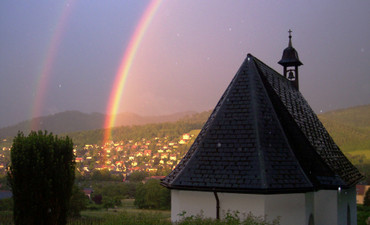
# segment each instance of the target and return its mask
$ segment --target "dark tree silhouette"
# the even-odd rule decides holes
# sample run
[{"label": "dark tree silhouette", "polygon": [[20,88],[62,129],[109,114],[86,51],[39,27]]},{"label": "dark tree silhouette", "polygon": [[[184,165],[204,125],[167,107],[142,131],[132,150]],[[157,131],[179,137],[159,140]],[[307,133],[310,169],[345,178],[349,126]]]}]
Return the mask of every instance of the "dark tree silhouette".
[{"label": "dark tree silhouette", "polygon": [[62,139],[42,131],[36,132],[32,131],[27,138],[20,131],[13,141],[13,145],[11,149],[11,162],[8,174],[8,181],[13,192],[14,206],[14,220],[15,224],[36,224],[40,225],[47,224],[66,224],[68,208],[73,186],[75,173],[75,164],[73,150],[73,142],[67,137]]},{"label": "dark tree silhouette", "polygon": [[364,201],[363,205],[366,206],[370,206],[370,190],[369,188],[366,192],[364,199]]}]

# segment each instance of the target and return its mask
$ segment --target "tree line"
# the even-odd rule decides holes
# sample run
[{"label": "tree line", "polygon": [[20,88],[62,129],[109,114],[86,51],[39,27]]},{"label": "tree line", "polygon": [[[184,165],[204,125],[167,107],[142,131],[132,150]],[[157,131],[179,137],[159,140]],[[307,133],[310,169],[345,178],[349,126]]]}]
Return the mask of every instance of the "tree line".
[{"label": "tree line", "polygon": [[[185,133],[195,129],[201,129],[205,122],[195,122],[179,121],[177,122],[171,122],[154,124],[129,126],[125,126],[117,127],[112,129],[112,141],[117,142],[124,140],[140,141],[142,138],[149,139],[157,137],[167,137],[173,139],[175,139]],[[82,146],[89,144],[93,144],[102,145],[103,137],[105,130],[101,129],[97,130],[93,130],[64,134],[73,139],[75,145]]]}]

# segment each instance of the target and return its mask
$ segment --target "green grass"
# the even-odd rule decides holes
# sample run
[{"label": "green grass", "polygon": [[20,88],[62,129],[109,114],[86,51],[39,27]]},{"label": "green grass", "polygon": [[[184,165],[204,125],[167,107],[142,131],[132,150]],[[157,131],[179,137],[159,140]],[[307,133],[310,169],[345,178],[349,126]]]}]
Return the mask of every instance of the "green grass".
[{"label": "green grass", "polygon": [[[116,208],[111,208],[107,210],[106,209],[96,210],[86,210],[81,212],[81,216],[84,218],[94,218],[103,219],[104,221],[117,220],[124,217],[134,217],[137,221],[141,216],[145,220],[150,218],[154,221],[158,220],[170,221],[171,212],[168,210],[154,210],[138,209],[134,204],[134,199],[124,199],[121,206]],[[140,217],[136,218],[136,215],[140,215]]]}]

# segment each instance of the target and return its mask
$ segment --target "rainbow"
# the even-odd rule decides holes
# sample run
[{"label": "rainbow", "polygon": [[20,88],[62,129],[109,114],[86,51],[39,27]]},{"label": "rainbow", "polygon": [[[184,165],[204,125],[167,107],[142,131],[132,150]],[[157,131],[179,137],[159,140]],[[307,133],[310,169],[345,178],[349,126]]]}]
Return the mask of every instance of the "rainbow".
[{"label": "rainbow", "polygon": [[163,0],[152,0],[147,7],[138,24],[123,55],[118,71],[114,80],[113,87],[109,99],[106,111],[107,116],[106,116],[104,124],[105,132],[104,131],[103,143],[105,143],[111,139],[112,133],[112,128],[115,124],[116,116],[118,112],[121,100],[124,87],[136,54],[144,35],[152,20],[162,1]]},{"label": "rainbow", "polygon": [[35,95],[31,111],[31,116],[32,120],[30,126],[30,130],[37,130],[40,128],[39,119],[42,113],[42,108],[46,97],[47,87],[55,60],[56,56],[57,56],[58,48],[61,42],[65,29],[71,10],[71,2],[75,0],[69,0],[66,4],[58,17],[57,22],[55,26],[55,31],[52,35],[49,43],[47,46],[45,55],[37,80],[36,79],[35,92],[34,90]]}]

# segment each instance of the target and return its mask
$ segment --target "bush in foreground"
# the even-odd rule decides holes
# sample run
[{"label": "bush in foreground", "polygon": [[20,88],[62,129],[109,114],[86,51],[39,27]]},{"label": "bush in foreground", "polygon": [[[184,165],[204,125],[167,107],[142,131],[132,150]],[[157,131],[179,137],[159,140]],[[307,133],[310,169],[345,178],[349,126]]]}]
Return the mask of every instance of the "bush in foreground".
[{"label": "bush in foreground", "polygon": [[21,132],[14,138],[11,150],[11,161],[10,168],[8,172],[8,180],[13,194],[14,206],[14,220],[15,224],[51,224],[55,225],[62,224],[66,224],[67,214],[70,199],[75,176],[75,165],[73,151],[73,142],[67,137],[62,139],[42,131],[36,132],[32,131],[26,138]]},{"label": "bush in foreground", "polygon": [[132,213],[124,212],[113,216],[111,215],[107,216],[103,224],[108,225],[118,224],[137,225],[149,225],[153,224],[158,225],[278,225],[280,220],[276,219],[270,222],[265,219],[265,218],[253,216],[252,214],[249,214],[240,218],[239,212],[227,212],[224,219],[220,220],[205,218],[201,215],[195,216],[191,216],[187,217],[185,212],[182,215],[183,218],[177,223],[171,223],[170,219],[165,217],[160,213]]},{"label": "bush in foreground", "polygon": [[185,212],[184,212],[178,215],[183,217],[182,218],[177,224],[180,225],[191,225],[195,224],[204,225],[279,225],[279,218],[274,219],[270,223],[266,218],[254,216],[251,212],[247,215],[242,214],[242,216],[239,215],[241,214],[237,211],[228,211],[223,219],[219,220],[207,218],[204,218],[202,214],[195,216],[191,216],[187,217]]}]

